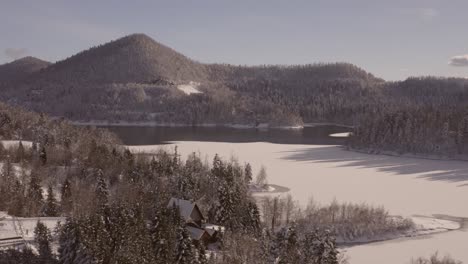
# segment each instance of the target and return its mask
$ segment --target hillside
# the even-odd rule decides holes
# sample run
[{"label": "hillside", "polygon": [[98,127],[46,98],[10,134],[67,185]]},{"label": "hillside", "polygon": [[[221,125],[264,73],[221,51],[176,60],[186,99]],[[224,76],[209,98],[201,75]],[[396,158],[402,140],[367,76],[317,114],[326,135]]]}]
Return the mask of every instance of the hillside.
[{"label": "hillside", "polygon": [[107,83],[148,83],[159,79],[172,80],[199,80],[204,78],[203,66],[199,63],[193,61],[171,49],[157,42],[143,34],[133,34],[105,44],[88,49],[62,61],[57,62],[42,73],[35,76],[34,81],[38,79],[43,81],[52,82]]},{"label": "hillside", "polygon": [[28,56],[14,61],[6,64],[0,65],[0,83],[4,82],[8,82],[22,79],[35,72],[37,72],[49,66],[51,63],[37,58]]},{"label": "hillside", "polygon": [[305,122],[320,122],[324,121],[351,122],[356,115],[363,111],[368,103],[363,98],[377,95],[380,84],[384,82],[356,66],[348,63],[296,65],[236,66],[224,64],[203,64],[192,60],[143,34],[133,34],[99,46],[91,48],[16,81],[3,85],[1,99],[11,104],[20,105],[33,110],[82,121],[90,120],[125,121],[135,122],[148,121],[163,123],[181,123],[190,124],[211,123],[224,124],[229,123],[253,125],[265,123],[275,126],[300,125]]}]

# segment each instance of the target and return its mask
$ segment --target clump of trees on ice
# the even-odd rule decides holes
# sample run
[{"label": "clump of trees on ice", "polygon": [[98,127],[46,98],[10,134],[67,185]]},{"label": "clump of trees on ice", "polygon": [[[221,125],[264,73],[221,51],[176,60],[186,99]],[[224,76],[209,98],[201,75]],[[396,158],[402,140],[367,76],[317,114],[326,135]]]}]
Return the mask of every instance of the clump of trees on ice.
[{"label": "clump of trees on ice", "polygon": [[411,229],[414,227],[414,223],[409,219],[391,216],[383,207],[375,207],[364,204],[339,203],[334,201],[328,205],[319,205],[312,198],[305,208],[301,208],[293,199],[290,194],[283,198],[277,197],[272,198],[268,197],[263,198],[261,205],[264,223],[272,230],[277,230],[283,226],[295,223],[296,227],[301,233],[316,229],[329,230],[336,236],[339,242],[368,241],[378,239],[385,235],[402,233]]},{"label": "clump of trees on ice", "polygon": [[462,262],[454,259],[452,257],[448,256],[441,257],[436,253],[430,257],[428,258],[420,257],[411,261],[411,264],[462,264]]}]

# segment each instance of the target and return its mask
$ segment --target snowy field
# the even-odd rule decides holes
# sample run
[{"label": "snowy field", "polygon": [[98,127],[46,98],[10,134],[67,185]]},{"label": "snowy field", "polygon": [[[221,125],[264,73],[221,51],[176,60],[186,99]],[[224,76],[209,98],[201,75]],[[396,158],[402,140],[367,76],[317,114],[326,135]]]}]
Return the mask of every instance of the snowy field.
[{"label": "snowy field", "polygon": [[198,90],[198,85],[199,87],[200,83],[194,82],[192,81],[188,83],[190,84],[186,84],[178,85],[177,88],[186,94],[189,95],[193,94],[197,94],[202,93],[202,92]]},{"label": "snowy field", "polygon": [[[19,144],[20,141],[18,140],[1,140],[0,142],[3,146],[4,147],[8,149],[14,147],[12,148],[17,148]],[[24,147],[32,147],[32,142],[30,141],[21,141]]]},{"label": "snowy field", "polygon": [[25,239],[30,241],[34,239],[34,230],[36,226],[38,221],[40,221],[43,223],[53,232],[59,222],[64,223],[66,218],[60,217],[38,217],[28,218],[16,217],[12,217],[8,215],[4,212],[0,212],[0,239],[15,237],[19,236]]},{"label": "snowy field", "polygon": [[[175,142],[183,156],[193,152],[203,153],[210,162],[216,152],[225,158],[236,157],[242,162],[246,161],[250,162],[255,173],[264,165],[267,169],[269,183],[287,187],[295,199],[304,205],[312,198],[321,203],[329,203],[334,199],[343,202],[365,203],[377,206],[383,205],[392,215],[413,216],[431,216],[436,214],[460,217],[468,217],[468,163],[461,161],[446,161],[404,158],[381,155],[371,155],[342,150],[339,146],[297,145],[262,143],[179,142]],[[346,249],[351,264],[388,264],[409,263],[411,257],[428,256],[437,251],[442,255],[449,254],[458,259],[468,263],[468,232],[463,228],[458,230],[423,236],[399,239],[351,247]],[[152,152],[161,146],[139,146],[130,148],[136,152]],[[432,221],[435,229],[442,228],[440,220],[430,220],[423,220],[430,225]],[[172,144],[163,148],[173,148]]]}]

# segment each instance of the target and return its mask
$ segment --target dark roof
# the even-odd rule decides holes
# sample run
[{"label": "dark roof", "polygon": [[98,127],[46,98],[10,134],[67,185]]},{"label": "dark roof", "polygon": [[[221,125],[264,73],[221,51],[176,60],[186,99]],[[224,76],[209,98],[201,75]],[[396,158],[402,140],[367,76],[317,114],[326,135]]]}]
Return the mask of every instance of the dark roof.
[{"label": "dark roof", "polygon": [[208,233],[203,229],[198,228],[190,226],[186,226],[187,231],[190,233],[191,238],[195,240],[199,240],[203,238],[203,236],[207,236],[210,237],[209,233]]},{"label": "dark roof", "polygon": [[194,210],[198,210],[199,213],[202,219],[204,219],[204,217],[201,211],[198,207],[196,203],[187,200],[175,198],[171,198],[169,202],[167,207],[170,208],[174,206],[178,207],[181,217],[186,218],[184,219],[189,219],[193,211]]}]

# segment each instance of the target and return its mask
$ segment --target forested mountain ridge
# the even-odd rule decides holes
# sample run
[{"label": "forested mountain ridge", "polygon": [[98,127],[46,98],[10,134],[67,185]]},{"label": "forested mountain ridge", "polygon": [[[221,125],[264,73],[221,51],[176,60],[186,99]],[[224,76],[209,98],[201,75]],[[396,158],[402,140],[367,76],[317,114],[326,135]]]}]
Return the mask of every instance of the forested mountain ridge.
[{"label": "forested mountain ridge", "polygon": [[468,154],[468,98],[468,80],[461,78],[448,78],[422,77],[420,78],[410,78],[401,82],[386,83],[381,89],[382,96],[379,100],[379,106],[358,118],[355,129],[348,143],[353,148],[378,153],[383,151],[400,154],[409,153],[461,159],[466,159]]},{"label": "forested mountain ridge", "polygon": [[[142,34],[134,34],[79,53],[67,59],[48,66],[44,63],[35,63],[42,66],[28,71],[18,67],[21,78],[0,84],[0,99],[14,105],[20,105],[29,109],[79,121],[95,120],[113,122],[121,121],[190,124],[240,124],[254,126],[264,123],[274,126],[296,126],[311,122],[332,122],[354,125],[356,129],[349,143],[352,148],[378,152],[383,150],[404,153],[427,153],[454,156],[465,155],[468,151],[468,124],[466,104],[468,97],[468,80],[456,78],[416,77],[396,82],[386,82],[356,66],[348,63],[293,65],[236,66],[227,64],[204,64],[190,59]],[[0,66],[0,80],[6,76],[1,70],[9,64]],[[20,61],[10,64],[15,65],[25,64]],[[185,87],[196,93],[187,93]]]},{"label": "forested mountain ridge", "polygon": [[143,34],[133,34],[81,52],[54,64],[46,70],[35,76],[31,81],[35,81],[67,83],[150,83],[159,79],[188,81],[189,80],[205,80],[204,66],[199,63],[195,62],[170,48],[157,42]]},{"label": "forested mountain ridge", "polygon": [[[150,121],[162,123],[177,123],[194,124],[209,123],[224,124],[228,123],[253,125],[266,122],[271,125],[300,125],[304,122],[349,120],[349,112],[361,112],[367,107],[359,105],[363,96],[375,93],[375,86],[383,81],[353,65],[345,63],[281,66],[275,65],[253,66],[236,66],[225,64],[203,64],[192,60],[142,34],[134,34],[79,53],[69,58],[51,65],[42,71],[30,75],[15,82],[2,85],[1,99],[11,104],[20,105],[29,109],[75,120],[105,120],[113,122],[122,121]],[[181,85],[190,85],[201,93],[187,95],[177,88]]]},{"label": "forested mountain ridge", "polygon": [[14,61],[6,64],[0,65],[0,83],[5,82],[13,81],[22,79],[35,72],[37,72],[49,66],[51,63],[37,58],[28,56]]}]

